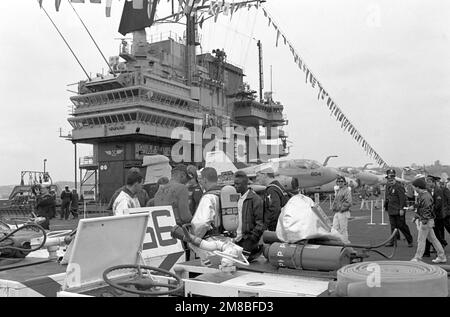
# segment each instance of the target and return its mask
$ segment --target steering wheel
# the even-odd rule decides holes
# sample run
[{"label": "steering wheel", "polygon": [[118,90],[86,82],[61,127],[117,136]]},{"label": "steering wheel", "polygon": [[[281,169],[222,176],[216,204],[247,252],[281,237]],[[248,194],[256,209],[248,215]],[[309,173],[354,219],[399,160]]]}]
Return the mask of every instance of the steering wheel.
[{"label": "steering wheel", "polygon": [[[166,270],[154,267],[135,265],[122,265],[109,268],[103,273],[103,279],[107,284],[113,288],[125,292],[145,296],[159,296],[170,295],[179,292],[183,289],[183,283],[180,277]],[[124,271],[128,269],[128,274],[130,270],[135,270],[135,276],[131,277],[131,279],[127,273],[126,281],[121,282],[119,281],[112,281],[108,275],[116,271],[116,275],[120,275],[119,271]],[[159,277],[163,277],[175,280],[176,283],[172,284],[161,283],[154,279]],[[160,291],[161,287],[167,289],[167,291]],[[130,288],[132,285],[134,289]]]}]

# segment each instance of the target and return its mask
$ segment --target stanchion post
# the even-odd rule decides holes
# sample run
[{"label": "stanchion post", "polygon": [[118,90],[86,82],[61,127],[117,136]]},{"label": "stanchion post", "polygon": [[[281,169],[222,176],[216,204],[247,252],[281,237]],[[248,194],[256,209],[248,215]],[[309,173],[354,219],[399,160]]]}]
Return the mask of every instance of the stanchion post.
[{"label": "stanchion post", "polygon": [[373,211],[374,207],[373,200],[371,202],[371,206],[370,210],[371,214],[371,222],[367,225],[376,225],[376,223],[374,223],[373,215]]},{"label": "stanchion post", "polygon": [[84,200],[84,208],[83,209],[84,219],[86,219],[86,200]]}]

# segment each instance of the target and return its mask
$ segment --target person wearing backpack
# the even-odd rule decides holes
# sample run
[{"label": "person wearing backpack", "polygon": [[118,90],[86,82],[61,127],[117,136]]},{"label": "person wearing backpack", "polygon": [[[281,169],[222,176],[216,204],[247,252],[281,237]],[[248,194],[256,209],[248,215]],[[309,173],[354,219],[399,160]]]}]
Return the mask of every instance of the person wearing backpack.
[{"label": "person wearing backpack", "polygon": [[213,168],[205,168],[201,171],[201,175],[198,181],[204,192],[196,211],[192,219],[191,223],[194,235],[203,239],[209,236],[221,233],[221,228],[222,226],[220,216],[220,197],[221,189],[218,185],[218,176],[217,171]]},{"label": "person wearing backpack", "polygon": [[276,231],[278,220],[281,210],[287,203],[289,199],[289,196],[282,186],[275,178],[275,174],[272,168],[268,168],[257,173],[256,181],[260,184],[267,187],[264,196],[264,224],[267,230],[272,232]]}]

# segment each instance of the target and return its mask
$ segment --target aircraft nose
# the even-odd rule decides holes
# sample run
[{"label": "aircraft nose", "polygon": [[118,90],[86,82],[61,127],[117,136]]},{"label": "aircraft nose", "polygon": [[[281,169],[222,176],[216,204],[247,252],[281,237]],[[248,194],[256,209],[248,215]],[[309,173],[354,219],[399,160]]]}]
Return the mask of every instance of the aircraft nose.
[{"label": "aircraft nose", "polygon": [[332,181],[337,179],[337,178],[340,174],[338,170],[336,168],[330,167],[326,167],[325,170],[325,176],[329,182],[333,182]]}]

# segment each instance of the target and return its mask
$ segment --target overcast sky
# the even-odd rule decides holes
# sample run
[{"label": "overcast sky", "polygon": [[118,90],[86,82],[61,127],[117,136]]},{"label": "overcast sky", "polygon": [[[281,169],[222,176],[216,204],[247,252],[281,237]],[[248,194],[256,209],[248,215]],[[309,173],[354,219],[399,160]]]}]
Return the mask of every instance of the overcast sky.
[{"label": "overcast sky", "polygon": [[[445,0],[387,0],[383,1],[341,0],[269,0],[265,6],[311,70],[354,125],[387,163],[396,166],[406,166],[412,163],[430,164],[437,160],[450,165],[450,147],[447,143],[450,132],[450,92],[448,88],[450,80],[450,27],[449,22],[450,2]],[[74,172],[73,144],[59,138],[59,127],[66,134],[71,130],[68,121],[71,91],[77,86],[67,86],[85,78],[84,74],[35,0],[21,1],[0,1],[1,40],[0,83],[2,114],[0,118],[0,185],[18,183],[21,170],[42,170],[44,158],[54,180],[72,180]],[[291,158],[311,158],[322,162],[327,155],[340,155],[330,163],[334,166],[361,166],[371,161],[349,135],[343,132],[323,102],[317,101],[317,91],[305,84],[305,76],[295,65],[289,49],[280,41],[279,48],[275,47],[276,34],[261,11],[245,9],[233,16],[205,23],[202,32],[202,51],[210,51],[215,48],[225,48],[231,62],[244,66],[248,81],[254,89],[258,90],[257,53],[255,38],[263,41],[266,77],[266,87],[270,88],[269,71],[273,65],[273,83],[276,99],[284,103],[289,121],[288,133],[293,144]],[[102,72],[107,67],[67,2],[63,0],[59,14],[55,10],[53,0],[43,0],[44,5],[88,71],[93,74]],[[106,19],[104,4],[74,4],[107,57],[118,54],[121,34],[117,33],[123,1],[113,0],[112,17]],[[170,28],[159,26],[148,31],[148,35],[166,33]],[[90,146],[79,146],[79,156],[90,155]],[[182,36],[182,27],[172,28]]]}]

